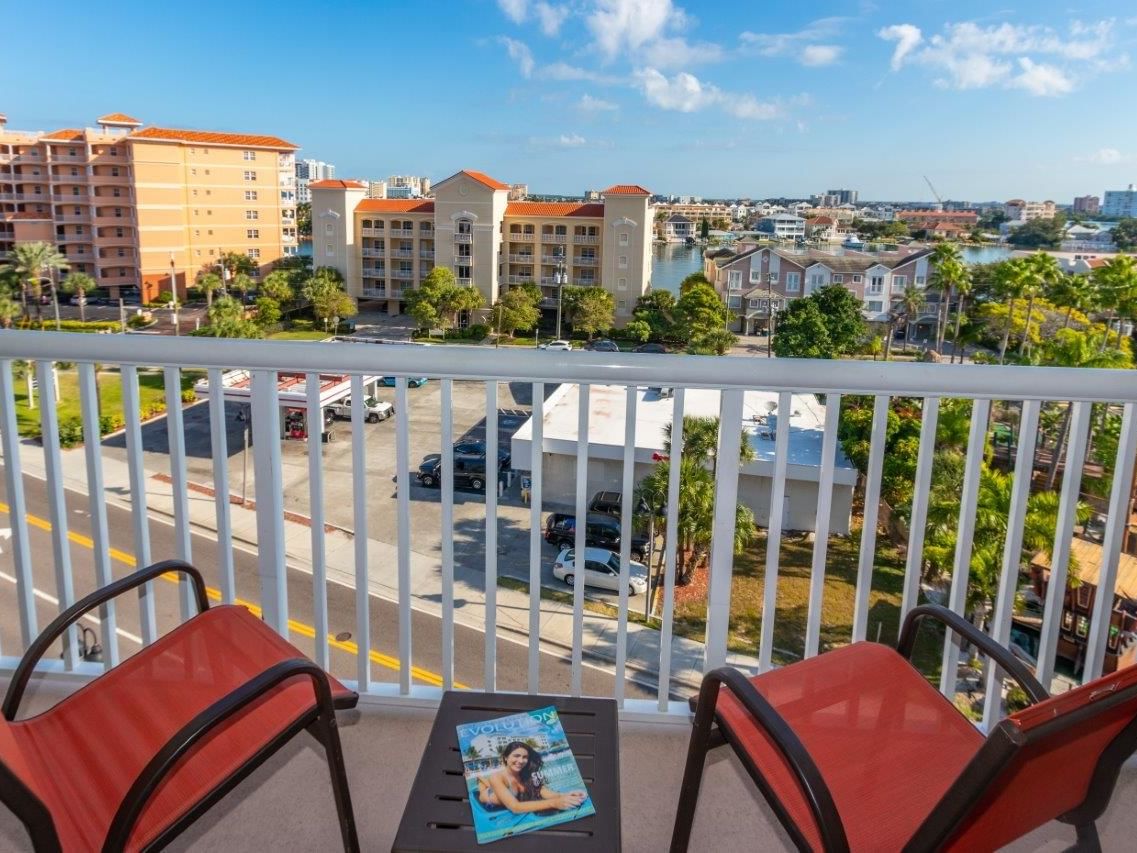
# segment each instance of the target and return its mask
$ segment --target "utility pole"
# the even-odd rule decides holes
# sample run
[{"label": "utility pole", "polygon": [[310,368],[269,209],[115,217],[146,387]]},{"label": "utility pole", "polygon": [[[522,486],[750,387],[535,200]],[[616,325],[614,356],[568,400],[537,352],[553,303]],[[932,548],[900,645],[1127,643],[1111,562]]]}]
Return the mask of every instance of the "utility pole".
[{"label": "utility pole", "polygon": [[554,282],[558,290],[556,339],[561,340],[562,324],[562,314],[563,288],[566,278],[565,269],[563,261],[559,261],[554,276]]}]

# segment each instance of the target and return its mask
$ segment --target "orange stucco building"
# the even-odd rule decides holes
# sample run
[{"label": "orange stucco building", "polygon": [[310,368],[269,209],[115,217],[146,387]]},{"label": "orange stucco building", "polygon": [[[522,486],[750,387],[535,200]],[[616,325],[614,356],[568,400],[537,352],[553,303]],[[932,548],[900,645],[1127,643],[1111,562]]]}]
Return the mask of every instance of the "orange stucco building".
[{"label": "orange stucco building", "polygon": [[119,112],[99,117],[96,127],[39,132],[8,131],[5,117],[0,114],[0,257],[17,242],[45,240],[54,241],[70,262],[70,268],[91,275],[114,296],[122,287],[138,287],[147,302],[176,286],[180,294],[203,270],[216,269],[223,252],[237,252],[255,259],[260,275],[269,271],[275,261],[298,250],[295,194],[294,144],[272,136],[209,132],[141,126],[141,121]]}]

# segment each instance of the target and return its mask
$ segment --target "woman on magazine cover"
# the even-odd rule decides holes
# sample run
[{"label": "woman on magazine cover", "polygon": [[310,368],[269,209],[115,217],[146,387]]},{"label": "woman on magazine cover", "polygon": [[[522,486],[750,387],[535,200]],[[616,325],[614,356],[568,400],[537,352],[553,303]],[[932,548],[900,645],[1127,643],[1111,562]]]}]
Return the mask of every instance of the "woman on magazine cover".
[{"label": "woman on magazine cover", "polygon": [[484,778],[478,780],[478,801],[489,810],[504,808],[515,814],[529,813],[550,810],[566,810],[579,807],[588,795],[584,790],[556,792],[544,784],[541,774],[542,758],[538,752],[523,742],[513,740],[502,751],[502,768]]}]

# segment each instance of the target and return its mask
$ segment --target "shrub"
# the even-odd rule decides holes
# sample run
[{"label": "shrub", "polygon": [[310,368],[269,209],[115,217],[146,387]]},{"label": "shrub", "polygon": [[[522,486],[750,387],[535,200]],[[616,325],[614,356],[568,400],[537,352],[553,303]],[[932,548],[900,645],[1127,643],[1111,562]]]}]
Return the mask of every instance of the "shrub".
[{"label": "shrub", "polygon": [[82,425],[80,419],[71,419],[60,423],[58,427],[59,443],[62,448],[72,448],[82,443],[83,439]]},{"label": "shrub", "polygon": [[100,435],[106,435],[115,432],[123,428],[125,424],[123,417],[117,414],[108,414],[100,416],[99,421]]},{"label": "shrub", "polygon": [[157,302],[164,305],[174,300],[174,295],[169,291],[160,291],[158,295]]},{"label": "shrub", "polygon": [[465,329],[465,337],[468,339],[474,339],[481,340],[487,337],[490,331],[489,325],[483,324],[472,324]]},{"label": "shrub", "polygon": [[133,315],[127,321],[128,326],[132,328],[141,328],[153,324],[153,317],[147,312],[143,312],[145,313]]},{"label": "shrub", "polygon": [[182,389],[181,394],[181,399],[183,403],[191,403],[196,401],[197,397],[194,389],[191,387]]}]

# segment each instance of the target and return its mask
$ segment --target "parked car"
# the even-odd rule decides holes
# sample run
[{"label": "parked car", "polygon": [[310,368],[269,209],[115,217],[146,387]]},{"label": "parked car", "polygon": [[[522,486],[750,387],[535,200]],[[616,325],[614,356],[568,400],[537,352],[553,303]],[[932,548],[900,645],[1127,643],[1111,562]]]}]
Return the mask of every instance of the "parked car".
[{"label": "parked car", "polygon": [[[622,510],[622,493],[615,491],[600,491],[593,496],[589,504],[589,511],[609,515],[620,519]],[[647,512],[647,505],[641,500],[636,512]]]},{"label": "parked car", "polygon": [[69,304],[75,306],[84,306],[92,303],[92,300],[84,295],[76,294],[70,297]]},{"label": "parked car", "polygon": [[[588,513],[586,521],[585,544],[589,547],[605,548],[615,552],[620,551],[621,537],[621,525],[620,520],[610,515],[599,513]],[[562,547],[575,547],[576,518],[572,513],[550,513],[546,520],[545,531],[545,540],[551,544]],[[644,560],[647,553],[647,537],[634,535],[630,544],[631,559]]]},{"label": "parked car", "polygon": [[[618,591],[620,587],[620,558],[618,554],[606,549],[589,547],[585,551],[585,585]],[[567,548],[559,553],[553,565],[553,575],[572,587],[575,582],[575,549]],[[629,595],[637,595],[647,591],[647,566],[632,560],[629,564]]]},{"label": "parked car", "polygon": [[541,344],[538,348],[551,351],[572,351],[573,347],[571,341],[561,340],[555,340],[545,344]]},{"label": "parked car", "polygon": [[664,345],[658,343],[651,342],[647,343],[643,343],[635,347],[633,351],[637,353],[643,353],[664,354],[668,352],[668,351]]},{"label": "parked car", "polygon": [[[454,488],[477,491],[484,490],[486,483],[486,472],[484,456],[479,457],[456,457],[454,461]],[[441,485],[442,476],[441,471],[441,458],[435,457],[424,461],[419,467],[417,477],[421,485],[432,488]]]},{"label": "parked car", "polygon": [[[482,440],[466,440],[454,444],[453,451],[455,455],[480,457],[484,457],[486,453],[486,443]],[[506,469],[510,467],[511,461],[511,452],[499,445],[498,452],[499,468]]]},{"label": "parked car", "polygon": [[602,339],[588,342],[585,346],[585,350],[596,352],[601,352],[616,353],[620,352],[619,348],[614,341],[606,339]]},{"label": "parked car", "polygon": [[[415,388],[422,386],[428,382],[428,378],[423,377],[417,378],[408,378],[407,383],[408,387]],[[396,387],[396,377],[392,376],[384,376],[380,378],[380,384],[386,387]]]},{"label": "parked car", "polygon": [[[364,417],[367,422],[374,423],[390,418],[395,412],[394,407],[391,403],[378,400],[372,397],[368,397],[363,400]],[[350,398],[344,398],[325,407],[335,418],[350,420],[352,415],[352,402]]]}]

